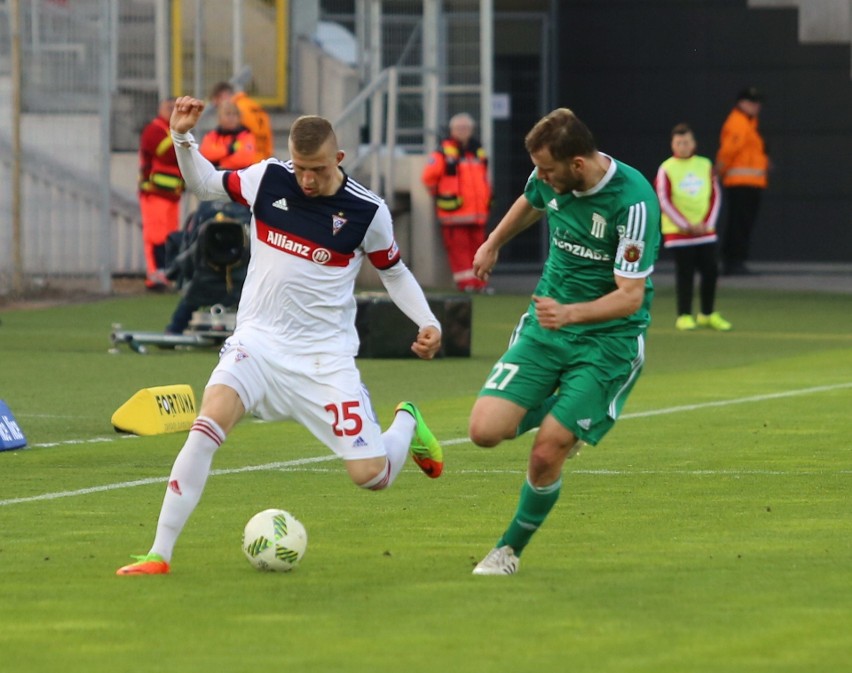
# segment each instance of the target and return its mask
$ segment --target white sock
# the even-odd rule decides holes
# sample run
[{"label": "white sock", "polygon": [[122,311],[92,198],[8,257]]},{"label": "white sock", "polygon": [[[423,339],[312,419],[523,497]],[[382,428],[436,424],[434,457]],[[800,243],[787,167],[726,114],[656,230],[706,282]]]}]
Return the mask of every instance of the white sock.
[{"label": "white sock", "polygon": [[415,420],[408,412],[398,412],[388,429],[382,435],[383,441],[390,466],[388,486],[392,484],[403,469],[408,456],[408,451],[415,429]]},{"label": "white sock", "polygon": [[384,470],[366,483],[359,485],[363,488],[371,490],[382,490],[390,486],[395,480],[404,466],[412,436],[414,432],[415,424],[413,417],[407,413],[397,413],[390,427],[382,435],[383,443],[386,453],[386,464]]},{"label": "white sock", "polygon": [[193,423],[185,443],[174,463],[158,521],[155,539],[150,551],[160,555],[165,561],[170,561],[177,540],[185,524],[199,502],[210,471],[214,454],[225,439],[225,433],[212,419],[199,416]]}]

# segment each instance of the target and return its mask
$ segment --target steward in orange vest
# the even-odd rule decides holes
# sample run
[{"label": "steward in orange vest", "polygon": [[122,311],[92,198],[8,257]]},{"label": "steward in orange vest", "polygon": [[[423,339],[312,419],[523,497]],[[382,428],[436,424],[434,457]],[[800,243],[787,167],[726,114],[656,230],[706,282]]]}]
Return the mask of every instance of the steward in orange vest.
[{"label": "steward in orange vest", "polygon": [[236,105],[231,100],[219,104],[218,115],[218,126],[203,137],[199,150],[201,154],[211,162],[217,169],[236,170],[247,167],[256,162],[256,144],[254,134],[240,123],[240,113]]},{"label": "steward in orange vest", "polygon": [[240,121],[254,136],[256,150],[254,163],[272,157],[274,153],[274,136],[269,116],[262,106],[243,91],[237,92],[231,84],[223,81],[215,84],[211,91],[210,98],[212,104],[217,107],[225,101],[232,101],[240,111]]},{"label": "steward in orange vest", "polygon": [[238,108],[243,125],[251,131],[255,138],[256,150],[255,162],[272,157],[274,153],[274,138],[269,115],[256,101],[243,92],[237,92],[232,99]]},{"label": "steward in orange vest", "polygon": [[485,240],[485,229],[489,214],[492,192],[488,176],[488,163],[485,150],[473,136],[474,121],[467,113],[459,113],[450,120],[450,136],[444,139],[438,149],[432,152],[421,176],[422,183],[435,198],[436,215],[442,230],[442,236],[454,282],[458,289],[465,291],[485,291],[486,283],[476,278],[473,272],[473,257],[479,247]]},{"label": "steward in orange vest", "polygon": [[436,211],[439,222],[443,225],[466,224],[478,224],[483,225],[487,222],[491,200],[491,188],[488,179],[488,169],[486,152],[474,137],[464,144],[450,137],[443,140],[439,148],[430,154],[429,161],[422,174],[423,183],[435,198]]},{"label": "steward in orange vest", "polygon": [[735,106],[724,123],[720,135],[720,145],[716,159],[716,168],[725,189],[728,212],[727,225],[723,231],[722,252],[723,274],[728,275],[739,275],[751,273],[745,263],[750,257],[751,239],[757,220],[762,195],[768,186],[767,173],[770,166],[763,139],[758,130],[758,119],[763,99],[762,93],[754,87],[749,87],[739,92]]},{"label": "steward in orange vest", "polygon": [[758,114],[760,107],[760,96],[756,91],[751,94],[746,89],[724,123],[720,135],[720,145],[716,159],[716,168],[725,187],[744,186],[766,189],[768,183],[767,172],[769,161],[765,148],[764,141],[758,130]]}]

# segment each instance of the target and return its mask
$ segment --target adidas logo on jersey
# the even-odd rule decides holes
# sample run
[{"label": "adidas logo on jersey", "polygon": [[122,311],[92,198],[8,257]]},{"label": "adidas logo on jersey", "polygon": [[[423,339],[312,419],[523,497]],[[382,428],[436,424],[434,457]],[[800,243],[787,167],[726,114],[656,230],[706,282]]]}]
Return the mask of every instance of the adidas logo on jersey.
[{"label": "adidas logo on jersey", "polygon": [[584,419],[578,419],[577,421],[577,425],[582,428],[582,429],[587,430],[590,428],[591,424],[591,420],[590,418],[586,418]]},{"label": "adidas logo on jersey", "polygon": [[560,208],[559,207],[555,198],[553,198],[548,202],[547,207],[554,210],[558,210]]},{"label": "adidas logo on jersey", "polygon": [[356,440],[352,443],[353,448],[361,448],[367,446],[367,442],[360,436],[358,436]]},{"label": "adidas logo on jersey", "polygon": [[284,211],[288,211],[288,206],[286,198],[281,198],[273,202],[273,207],[284,210]]}]

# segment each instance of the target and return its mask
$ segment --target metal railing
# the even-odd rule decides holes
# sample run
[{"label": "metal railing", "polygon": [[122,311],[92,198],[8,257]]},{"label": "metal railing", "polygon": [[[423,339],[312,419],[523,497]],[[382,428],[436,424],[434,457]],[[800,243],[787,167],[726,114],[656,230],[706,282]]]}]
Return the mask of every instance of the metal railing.
[{"label": "metal railing", "polygon": [[[31,285],[50,278],[69,277],[97,279],[101,271],[101,206],[103,199],[102,186],[95,180],[33,148],[27,148],[20,163],[23,221],[21,246],[22,270]],[[113,190],[110,198],[111,248],[110,270],[113,274],[138,273],[144,266],[141,231],[141,219],[136,196]],[[0,182],[8,184],[12,167],[12,145],[6,137],[0,135]],[[10,289],[11,279],[6,275],[11,266],[3,257],[10,252],[10,245],[0,239],[0,293]]]},{"label": "metal railing", "polygon": [[370,108],[369,143],[352,161],[346,163],[347,170],[352,173],[358,170],[366,161],[370,160],[369,185],[371,190],[383,195],[388,207],[393,209],[394,205],[393,161],[396,151],[398,96],[399,89],[398,82],[399,75],[397,66],[382,70],[381,74],[358,93],[332,122],[334,128],[342,127],[355,118],[362,116],[366,107]]}]

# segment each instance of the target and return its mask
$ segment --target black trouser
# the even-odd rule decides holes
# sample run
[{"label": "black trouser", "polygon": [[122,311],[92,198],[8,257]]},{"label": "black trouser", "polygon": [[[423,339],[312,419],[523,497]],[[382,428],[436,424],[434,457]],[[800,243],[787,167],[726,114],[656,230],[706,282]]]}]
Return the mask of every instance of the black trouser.
[{"label": "black trouser", "polygon": [[728,213],[727,224],[723,233],[722,252],[722,258],[726,269],[730,270],[743,265],[749,258],[751,237],[758,214],[763,188],[739,186],[725,188]]},{"label": "black trouser", "polygon": [[674,255],[676,284],[677,315],[692,314],[694,277],[697,270],[700,280],[699,289],[701,313],[708,315],[714,311],[715,298],[718,276],[717,243],[713,243],[671,248]]}]

